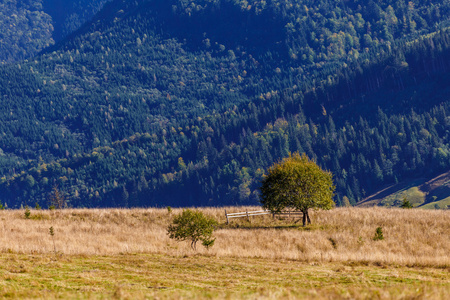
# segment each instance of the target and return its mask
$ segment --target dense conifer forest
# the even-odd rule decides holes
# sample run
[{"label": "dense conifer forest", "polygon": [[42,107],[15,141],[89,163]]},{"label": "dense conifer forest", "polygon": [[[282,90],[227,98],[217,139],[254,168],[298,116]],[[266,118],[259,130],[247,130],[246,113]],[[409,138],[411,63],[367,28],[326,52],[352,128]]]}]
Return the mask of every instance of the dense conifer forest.
[{"label": "dense conifer forest", "polygon": [[59,41],[79,28],[86,22],[90,20],[103,6],[109,0],[41,0],[43,5],[43,10],[52,17],[53,27],[54,25],[53,38],[57,42]]},{"label": "dense conifer forest", "polygon": [[59,41],[66,36],[75,31],[94,16],[103,6],[108,0],[2,0],[0,3],[0,28],[2,28],[0,35],[0,63],[6,63],[15,62],[33,57],[45,48]]},{"label": "dense conifer forest", "polygon": [[[0,66],[0,200],[10,207],[39,204],[47,207],[49,193],[55,185],[63,191],[72,206],[83,207],[190,206],[243,204],[259,204],[258,187],[266,169],[288,153],[298,151],[316,160],[320,166],[333,172],[337,188],[335,199],[337,205],[354,204],[384,186],[419,176],[432,176],[449,169],[450,161],[449,137],[450,121],[449,115],[450,59],[449,1],[357,0],[263,0],[145,0],[129,1],[115,0],[107,3],[90,22],[80,27],[80,22],[58,23],[60,38],[78,28],[74,33],[32,58]],[[97,10],[81,1],[72,1],[80,12]],[[89,1],[99,7],[106,1]]]},{"label": "dense conifer forest", "polygon": [[52,35],[53,29],[51,17],[42,10],[42,0],[30,1],[22,1],[4,0],[0,2],[0,62],[12,62],[28,58],[53,43]]}]

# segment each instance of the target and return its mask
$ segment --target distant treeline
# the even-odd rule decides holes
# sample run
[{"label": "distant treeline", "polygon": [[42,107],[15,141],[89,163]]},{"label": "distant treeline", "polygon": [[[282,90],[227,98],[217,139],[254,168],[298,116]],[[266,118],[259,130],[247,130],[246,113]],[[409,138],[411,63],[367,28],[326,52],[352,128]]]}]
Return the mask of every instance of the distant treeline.
[{"label": "distant treeline", "polygon": [[36,203],[46,207],[48,195],[54,185],[63,190],[72,206],[186,206],[244,204],[258,204],[258,187],[266,168],[291,152],[303,152],[334,173],[337,188],[336,203],[342,204],[345,195],[352,204],[383,186],[414,176],[431,175],[448,169],[450,161],[448,145],[448,106],[450,32],[446,29],[448,3],[444,1],[370,1],[362,3],[358,1],[121,1],[117,0],[106,4],[92,22],[67,39],[32,60],[0,67],[0,167],[1,201],[11,207]]}]

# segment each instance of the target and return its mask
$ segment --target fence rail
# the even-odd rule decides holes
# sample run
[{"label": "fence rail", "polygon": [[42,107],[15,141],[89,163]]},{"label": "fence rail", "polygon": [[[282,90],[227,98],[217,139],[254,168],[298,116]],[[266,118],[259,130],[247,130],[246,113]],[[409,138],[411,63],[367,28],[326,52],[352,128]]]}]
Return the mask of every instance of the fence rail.
[{"label": "fence rail", "polygon": [[268,215],[273,215],[273,217],[281,215],[295,216],[299,216],[304,214],[303,213],[299,211],[283,211],[279,213],[276,213],[276,214],[266,210],[253,211],[249,211],[233,213],[227,213],[226,209],[225,211],[225,215],[227,220],[227,224],[229,224],[229,219],[234,218],[248,217],[247,218],[249,222],[251,216]]}]

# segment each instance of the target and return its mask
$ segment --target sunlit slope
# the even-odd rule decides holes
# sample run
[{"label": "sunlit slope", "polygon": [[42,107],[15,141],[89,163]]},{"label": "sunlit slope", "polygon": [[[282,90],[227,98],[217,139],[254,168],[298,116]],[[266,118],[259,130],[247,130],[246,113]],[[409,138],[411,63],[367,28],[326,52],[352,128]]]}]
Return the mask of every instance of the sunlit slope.
[{"label": "sunlit slope", "polygon": [[436,177],[429,179],[425,179],[405,180],[404,182],[390,186],[366,198],[358,204],[358,206],[365,207],[378,205],[379,206],[399,206],[406,200],[410,202],[415,207],[430,209],[446,209],[450,204],[450,173],[446,172]]}]

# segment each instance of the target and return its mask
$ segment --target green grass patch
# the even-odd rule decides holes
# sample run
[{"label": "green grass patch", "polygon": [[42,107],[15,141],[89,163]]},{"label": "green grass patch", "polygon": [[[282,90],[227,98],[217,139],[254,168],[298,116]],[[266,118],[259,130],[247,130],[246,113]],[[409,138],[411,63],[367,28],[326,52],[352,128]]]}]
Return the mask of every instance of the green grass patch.
[{"label": "green grass patch", "polygon": [[431,202],[422,206],[421,207],[421,208],[428,209],[434,209],[438,208],[441,209],[445,209],[450,206],[450,197],[448,197],[441,200],[433,202]]},{"label": "green grass patch", "polygon": [[135,299],[158,298],[162,299],[185,298],[352,298],[360,299],[377,298],[381,295],[386,298],[396,298],[427,297],[444,299],[450,295],[450,278],[446,269],[394,267],[378,266],[368,264],[320,263],[309,264],[302,262],[283,260],[228,258],[195,254],[177,257],[164,255],[134,254],[111,256],[64,256],[57,259],[51,255],[35,255],[1,254],[0,277],[0,298],[41,298],[52,299],[57,298],[98,299]]},{"label": "green grass patch", "polygon": [[415,186],[400,191],[396,193],[390,195],[382,200],[382,205],[387,206],[398,206],[402,203],[404,199],[408,200],[413,206],[413,207],[417,207],[421,205],[425,202],[426,195],[421,191],[419,189],[417,186]]},{"label": "green grass patch", "polygon": [[30,215],[29,219],[36,220],[49,220],[50,218],[51,217],[47,214],[45,215],[41,213],[36,213],[32,212]]}]

